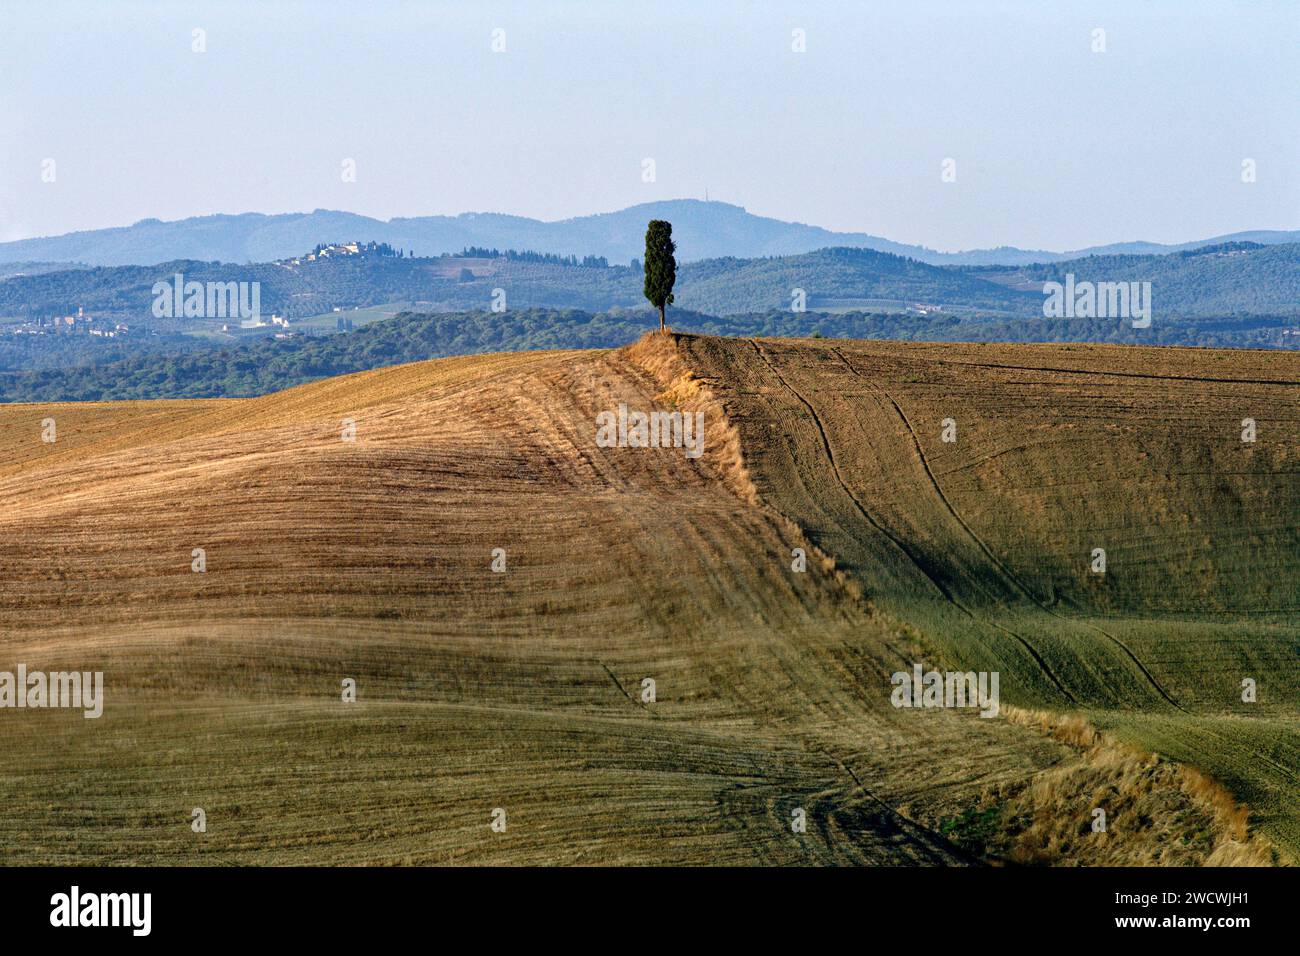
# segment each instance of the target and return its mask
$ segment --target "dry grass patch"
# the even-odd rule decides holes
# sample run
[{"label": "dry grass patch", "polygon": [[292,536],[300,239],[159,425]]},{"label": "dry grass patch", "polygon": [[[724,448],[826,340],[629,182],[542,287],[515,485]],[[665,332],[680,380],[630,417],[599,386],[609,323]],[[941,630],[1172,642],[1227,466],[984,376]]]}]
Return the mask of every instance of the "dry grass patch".
[{"label": "dry grass patch", "polygon": [[[1043,732],[1073,748],[1079,756],[1039,775],[1026,787],[1012,791],[1002,787],[986,791],[980,810],[998,809],[1004,825],[995,828],[985,851],[1014,863],[1037,865],[1172,866],[1268,866],[1279,862],[1277,851],[1264,839],[1250,832],[1248,812],[1223,785],[1195,769],[1143,751],[1096,730],[1082,716],[1053,714],[1003,705],[1003,714],[1012,722]],[[1105,811],[1106,831],[1094,833],[1093,820],[1097,809]]]}]

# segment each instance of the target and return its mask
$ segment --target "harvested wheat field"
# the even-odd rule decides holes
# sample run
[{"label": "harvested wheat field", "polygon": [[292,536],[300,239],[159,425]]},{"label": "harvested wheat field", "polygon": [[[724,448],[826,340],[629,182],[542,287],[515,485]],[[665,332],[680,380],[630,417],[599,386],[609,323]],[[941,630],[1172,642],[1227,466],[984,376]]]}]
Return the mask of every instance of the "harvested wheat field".
[{"label": "harvested wheat field", "polygon": [[[406,365],[332,379],[255,399],[0,407],[0,670],[103,671],[103,717],[66,709],[0,709],[0,845],[6,863],[99,864],[1292,864],[1300,852],[1300,356],[1283,353],[1105,347],[732,339],[653,335],[622,351],[488,355]],[[895,708],[890,675],[914,667],[999,673],[1002,714],[985,720],[972,708]],[[704,453],[598,443],[596,415],[619,407],[704,413]]]}]

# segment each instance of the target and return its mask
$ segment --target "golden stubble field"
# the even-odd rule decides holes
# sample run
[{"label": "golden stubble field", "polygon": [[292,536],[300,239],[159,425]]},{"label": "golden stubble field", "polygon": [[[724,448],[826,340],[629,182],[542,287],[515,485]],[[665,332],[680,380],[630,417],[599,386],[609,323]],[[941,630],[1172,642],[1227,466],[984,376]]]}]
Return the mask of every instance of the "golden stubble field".
[{"label": "golden stubble field", "polygon": [[[1290,354],[1069,346],[929,345],[651,336],[627,350],[481,356],[422,363],[331,379],[257,399],[0,407],[0,668],[103,670],[104,717],[86,721],[78,711],[0,709],[0,853],[6,863],[695,863],[1133,863],[1288,862],[1300,844],[1296,715],[1300,668],[1297,446],[1300,424],[1300,359]],[[913,665],[999,671],[1006,717],[890,707],[890,673]],[[706,451],[598,447],[594,417],[619,405],[704,411]],[[1107,574],[1089,572],[1091,548],[1107,549]],[[1258,702],[1240,702],[1242,677],[1258,681]],[[1107,807],[1108,832],[1088,830],[1096,806]],[[1258,420],[1257,442],[1240,442],[1243,417]],[[808,552],[807,572],[791,571],[794,548]],[[955,420],[957,442],[941,441],[942,420]],[[57,422],[57,442],[41,441],[46,418]],[[342,700],[342,681],[356,681],[356,702]]]}]

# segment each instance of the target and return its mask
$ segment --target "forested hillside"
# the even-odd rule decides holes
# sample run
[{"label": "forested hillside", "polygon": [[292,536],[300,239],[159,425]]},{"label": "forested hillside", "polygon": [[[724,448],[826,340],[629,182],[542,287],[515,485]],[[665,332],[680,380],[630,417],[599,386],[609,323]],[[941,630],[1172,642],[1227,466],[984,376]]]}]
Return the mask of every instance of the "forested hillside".
[{"label": "forested hillside", "polygon": [[[318,378],[431,358],[499,351],[615,347],[631,342],[656,325],[657,318],[646,310],[585,311],[533,309],[495,313],[484,311],[431,314],[405,313],[344,335],[255,340],[233,347],[150,352],[89,367],[55,368],[0,374],[0,402],[200,397],[235,397],[259,395]],[[1297,340],[1285,335],[1288,319],[1270,316],[1248,321],[1192,320],[1140,330],[1109,320],[986,319],[958,316],[774,311],[721,317],[670,309],[669,321],[677,331],[732,336],[852,338],[928,341],[1041,341],[1256,347],[1278,347]]]},{"label": "forested hillside", "polygon": [[[680,266],[675,299],[681,308],[721,315],[793,308],[797,290],[803,291],[808,309],[881,311],[923,307],[1029,316],[1042,315],[1043,282],[1074,274],[1079,281],[1150,282],[1156,320],[1169,316],[1300,315],[1300,244],[1266,246],[1239,243],[1161,256],[1102,256],[1020,268],[931,266],[908,258],[863,249],[831,248],[800,255],[758,259],[711,259]],[[180,260],[147,267],[131,266],[50,272],[0,280],[0,317],[35,317],[84,310],[135,321],[150,318],[154,284],[182,273],[188,282],[259,282],[261,310],[294,317],[391,302],[412,303],[427,311],[458,311],[488,308],[497,289],[503,290],[508,309],[573,308],[594,311],[643,305],[640,269],[606,265],[598,256],[578,259],[518,253],[490,256],[498,250],[469,250],[480,255],[429,258],[341,257],[312,262],[280,262],[237,265]]]}]

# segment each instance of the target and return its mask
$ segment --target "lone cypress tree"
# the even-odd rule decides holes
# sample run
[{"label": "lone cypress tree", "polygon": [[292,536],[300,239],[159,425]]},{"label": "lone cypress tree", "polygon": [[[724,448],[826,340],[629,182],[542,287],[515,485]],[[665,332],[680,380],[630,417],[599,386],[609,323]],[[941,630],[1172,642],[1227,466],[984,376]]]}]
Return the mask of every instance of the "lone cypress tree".
[{"label": "lone cypress tree", "polygon": [[659,311],[662,332],[666,330],[665,306],[674,302],[672,291],[676,278],[675,245],[671,237],[672,227],[670,222],[662,220],[650,220],[646,233],[644,265],[644,295]]}]

